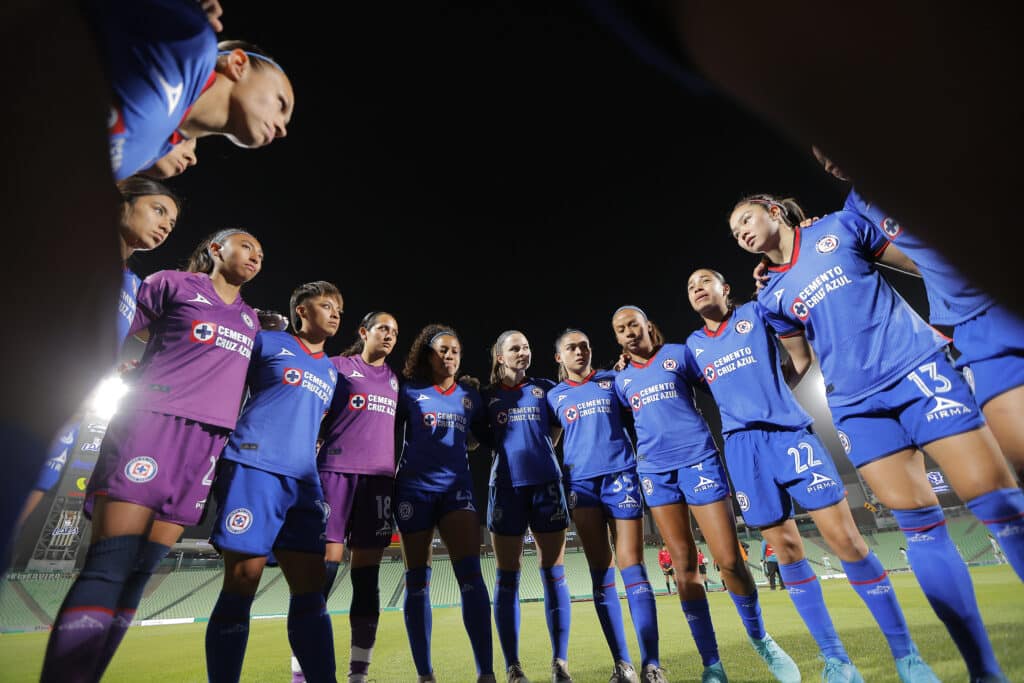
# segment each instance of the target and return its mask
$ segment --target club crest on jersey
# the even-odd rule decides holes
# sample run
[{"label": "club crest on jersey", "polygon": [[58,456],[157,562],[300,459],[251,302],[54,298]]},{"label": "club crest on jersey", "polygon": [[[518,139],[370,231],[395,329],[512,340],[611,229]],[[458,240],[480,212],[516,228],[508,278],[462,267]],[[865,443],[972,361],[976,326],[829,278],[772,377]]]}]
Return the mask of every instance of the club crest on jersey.
[{"label": "club crest on jersey", "polygon": [[497,523],[501,521],[503,517],[503,508],[496,506],[492,508],[492,521]]},{"label": "club crest on jersey", "polygon": [[793,302],[790,308],[790,310],[799,320],[804,321],[809,317],[810,309],[802,299],[798,297]]},{"label": "club crest on jersey", "polygon": [[414,509],[413,505],[408,501],[402,501],[399,505],[397,511],[398,518],[403,521],[407,521],[413,517]]},{"label": "club crest on jersey", "polygon": [[850,440],[847,434],[840,430],[837,430],[837,434],[841,445],[843,448],[845,453],[848,455],[850,454],[852,449]]},{"label": "club crest on jersey", "polygon": [[473,403],[471,399],[467,397],[463,397],[462,402],[464,409],[468,411],[472,411],[473,407]]},{"label": "club crest on jersey", "polygon": [[704,368],[703,373],[705,379],[708,384],[712,383],[716,379],[717,375],[716,371],[713,365],[710,364]]},{"label": "club crest on jersey", "polygon": [[839,245],[839,239],[836,235],[828,234],[818,239],[815,245],[815,248],[818,253],[825,254],[833,252]]},{"label": "club crest on jersey", "polygon": [[423,414],[422,420],[424,425],[429,428],[432,428],[436,425],[437,419],[436,413],[429,412]]},{"label": "club crest on jersey", "polygon": [[283,374],[283,383],[294,386],[300,385],[303,377],[303,372],[301,369],[291,368],[285,368]]},{"label": "club crest on jersey", "polygon": [[544,390],[539,387],[531,387],[531,392],[532,396],[539,399],[544,398],[545,394]]},{"label": "club crest on jersey", "polygon": [[397,391],[399,387],[397,379],[395,377],[391,377],[389,381],[389,384],[392,389],[392,390]]},{"label": "club crest on jersey", "polygon": [[665,370],[670,371],[674,370],[679,366],[676,360],[672,358],[668,358],[663,361],[662,366]]},{"label": "club crest on jersey", "polygon": [[882,230],[889,239],[894,239],[902,233],[902,228],[900,224],[890,217],[887,217],[882,220],[881,225]]},{"label": "club crest on jersey", "polygon": [[244,533],[252,526],[253,520],[253,513],[248,508],[237,508],[228,513],[225,519],[225,528],[227,532],[237,535]]},{"label": "club crest on jersey", "polygon": [[144,456],[140,456],[132,459],[125,465],[124,472],[125,476],[131,481],[135,483],[145,483],[154,479],[158,471],[158,463],[152,458]]},{"label": "club crest on jersey", "polygon": [[609,380],[602,380],[598,382],[598,386],[603,390],[607,390],[611,388],[611,381]]},{"label": "club crest on jersey", "polygon": [[349,401],[349,406],[350,410],[364,410],[366,407],[368,402],[365,394],[356,393],[351,395]]},{"label": "club crest on jersey", "polygon": [[641,480],[642,487],[645,494],[649,496],[654,493],[654,484],[652,480],[648,477],[643,477]]},{"label": "club crest on jersey", "polygon": [[576,421],[579,416],[576,406],[571,406],[564,410],[564,417],[568,423],[572,423]]},{"label": "club crest on jersey", "polygon": [[639,393],[635,393],[630,398],[630,406],[634,412],[638,412],[642,406],[642,402]]},{"label": "club crest on jersey", "polygon": [[253,319],[246,312],[242,312],[241,317],[243,321],[250,329],[254,329],[255,325]]},{"label": "club crest on jersey", "polygon": [[504,425],[508,423],[508,415],[507,411],[501,410],[496,415],[496,422],[500,425]]},{"label": "club crest on jersey", "polygon": [[748,320],[740,320],[736,322],[734,327],[735,331],[740,334],[745,334],[750,332],[753,328],[753,324]]},{"label": "club crest on jersey", "polygon": [[736,494],[736,499],[741,511],[745,512],[749,510],[750,506],[750,501],[748,496],[744,492],[738,491]]},{"label": "club crest on jersey", "polygon": [[193,321],[190,336],[192,342],[203,344],[214,344],[216,337],[216,331],[217,327],[215,323],[200,321]]}]

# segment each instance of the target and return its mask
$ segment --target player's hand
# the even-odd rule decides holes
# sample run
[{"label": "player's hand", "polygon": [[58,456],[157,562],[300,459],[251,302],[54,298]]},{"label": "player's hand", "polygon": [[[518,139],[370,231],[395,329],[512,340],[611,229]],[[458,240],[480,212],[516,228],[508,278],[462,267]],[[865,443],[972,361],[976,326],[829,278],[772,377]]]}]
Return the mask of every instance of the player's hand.
[{"label": "player's hand", "polygon": [[764,258],[762,258],[751,273],[755,283],[755,297],[764,289],[769,279],[769,275],[767,273],[768,261]]},{"label": "player's hand", "polygon": [[631,360],[631,356],[627,353],[623,352],[618,359],[613,367],[616,372],[620,372],[626,368],[629,364]]},{"label": "player's hand", "polygon": [[814,222],[818,221],[820,217],[814,216],[815,217],[805,218],[799,225],[800,228],[804,228],[808,227],[814,223]]},{"label": "player's hand", "polygon": [[269,331],[283,331],[287,330],[289,324],[288,320],[283,314],[270,310],[255,309],[262,329]]},{"label": "player's hand", "polygon": [[118,375],[122,375],[127,372],[131,371],[139,367],[139,360],[131,360],[123,362],[118,366],[117,371]]},{"label": "player's hand", "polygon": [[210,24],[214,31],[219,34],[223,29],[223,25],[220,20],[223,10],[218,0],[200,0],[201,7],[205,13]]}]

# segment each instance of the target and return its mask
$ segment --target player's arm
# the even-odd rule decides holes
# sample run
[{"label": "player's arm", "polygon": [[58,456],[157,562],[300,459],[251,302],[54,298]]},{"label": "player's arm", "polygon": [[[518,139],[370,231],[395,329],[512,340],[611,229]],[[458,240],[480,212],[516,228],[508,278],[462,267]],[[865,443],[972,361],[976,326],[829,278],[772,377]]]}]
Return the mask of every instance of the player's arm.
[{"label": "player's arm", "polygon": [[919,277],[921,277],[921,274],[915,263],[893,243],[889,243],[885,249],[877,259],[877,263],[901,272]]},{"label": "player's arm", "polygon": [[813,361],[813,352],[803,333],[799,332],[780,337],[780,341],[788,356],[782,367],[784,380],[790,388],[795,388],[809,369]]}]

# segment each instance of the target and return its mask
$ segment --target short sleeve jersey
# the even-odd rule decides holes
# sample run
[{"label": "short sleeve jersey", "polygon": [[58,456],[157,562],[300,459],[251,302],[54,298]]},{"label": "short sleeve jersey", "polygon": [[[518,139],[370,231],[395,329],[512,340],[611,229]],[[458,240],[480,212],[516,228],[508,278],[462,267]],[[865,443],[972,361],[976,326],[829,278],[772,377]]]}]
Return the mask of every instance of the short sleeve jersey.
[{"label": "short sleeve jersey", "polygon": [[318,456],[318,467],[322,471],[388,476],[395,475],[395,428],[399,383],[394,371],[385,363],[379,366],[369,365],[359,355],[335,357],[331,359],[338,375],[338,384],[332,404],[321,431],[324,440]]},{"label": "short sleeve jersey", "polygon": [[331,403],[337,380],[337,370],[323,352],[311,352],[299,337],[280,331],[261,331],[256,338],[248,382],[251,394],[223,453],[224,458],[270,472],[296,478],[311,483],[318,482],[316,462],[316,443],[322,419]]},{"label": "short sleeve jersey", "polygon": [[133,408],[178,416],[233,430],[236,423],[259,322],[255,311],[239,296],[229,304],[220,298],[207,274],[175,271],[160,271],[148,277],[139,287],[136,312],[128,334],[148,328],[150,337],[133,381],[131,396],[127,401]]},{"label": "short sleeve jersey", "polygon": [[494,441],[494,458],[492,463],[490,484],[504,486],[526,486],[544,483],[560,478],[560,472],[550,434],[553,417],[546,397],[554,385],[551,380],[527,378],[520,384],[512,388],[500,383],[484,390],[483,396]]},{"label": "short sleeve jersey", "polygon": [[749,429],[781,428],[797,429],[809,426],[813,421],[799,404],[786,384],[783,376],[778,345],[773,331],[764,321],[762,308],[755,302],[749,302],[733,309],[714,331],[705,326],[691,334],[686,341],[719,408],[723,434]]},{"label": "short sleeve jersey", "polygon": [[826,216],[806,228],[796,230],[790,263],[767,268],[769,279],[757,301],[764,309],[767,322],[782,336],[803,332],[819,358],[826,385],[826,396],[830,405],[843,406],[857,402],[901,377],[923,360],[945,346],[948,341],[920,318],[881,276],[874,261],[888,245],[884,236],[859,214],[842,211]]},{"label": "short sleeve jersey", "polygon": [[622,419],[622,410],[615,392],[615,372],[594,370],[583,382],[578,383],[567,379],[555,386],[548,394],[547,401],[564,430],[563,445],[563,467],[566,478],[572,482],[630,469],[636,465],[635,453]]}]

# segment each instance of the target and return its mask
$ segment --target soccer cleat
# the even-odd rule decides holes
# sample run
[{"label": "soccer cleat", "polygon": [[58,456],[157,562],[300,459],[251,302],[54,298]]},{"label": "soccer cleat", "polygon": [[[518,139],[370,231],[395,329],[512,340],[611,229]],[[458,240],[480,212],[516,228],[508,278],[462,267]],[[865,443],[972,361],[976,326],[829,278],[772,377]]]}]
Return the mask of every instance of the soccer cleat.
[{"label": "soccer cleat", "polygon": [[432,673],[427,675],[417,675],[417,683],[436,683],[436,679]]},{"label": "soccer cleat", "polygon": [[835,657],[829,657],[825,659],[825,664],[822,674],[821,680],[825,683],[865,683],[860,673],[852,663],[843,661]]},{"label": "soccer cleat", "polygon": [[477,683],[497,683],[494,673],[478,674]]},{"label": "soccer cleat", "polygon": [[764,637],[759,639],[747,636],[758,655],[764,660],[775,679],[781,683],[800,683],[801,679],[800,671],[793,659],[766,633]]},{"label": "soccer cleat", "polygon": [[995,673],[988,673],[982,676],[972,680],[972,683],[1009,683],[1009,681],[1002,673],[999,672]]},{"label": "soccer cleat", "polygon": [[507,683],[531,683],[523,671],[520,664],[516,663],[511,665],[507,669]]},{"label": "soccer cleat", "polygon": [[912,646],[911,652],[907,655],[896,660],[896,667],[901,683],[939,683],[939,679],[920,656],[916,646]]},{"label": "soccer cleat", "polygon": [[552,683],[574,683],[568,671],[567,661],[555,658],[553,661],[551,668],[551,679]]},{"label": "soccer cleat", "polygon": [[292,674],[291,683],[306,683],[306,679],[297,658],[293,654],[291,657],[291,670]]},{"label": "soccer cleat", "polygon": [[653,664],[648,664],[643,669],[643,683],[668,683],[663,669]]},{"label": "soccer cleat", "polygon": [[721,661],[716,663],[705,667],[702,674],[702,683],[729,683]]},{"label": "soccer cleat", "polygon": [[609,679],[609,683],[640,683],[638,676],[633,666],[629,663],[622,660],[616,662],[612,675]]}]

